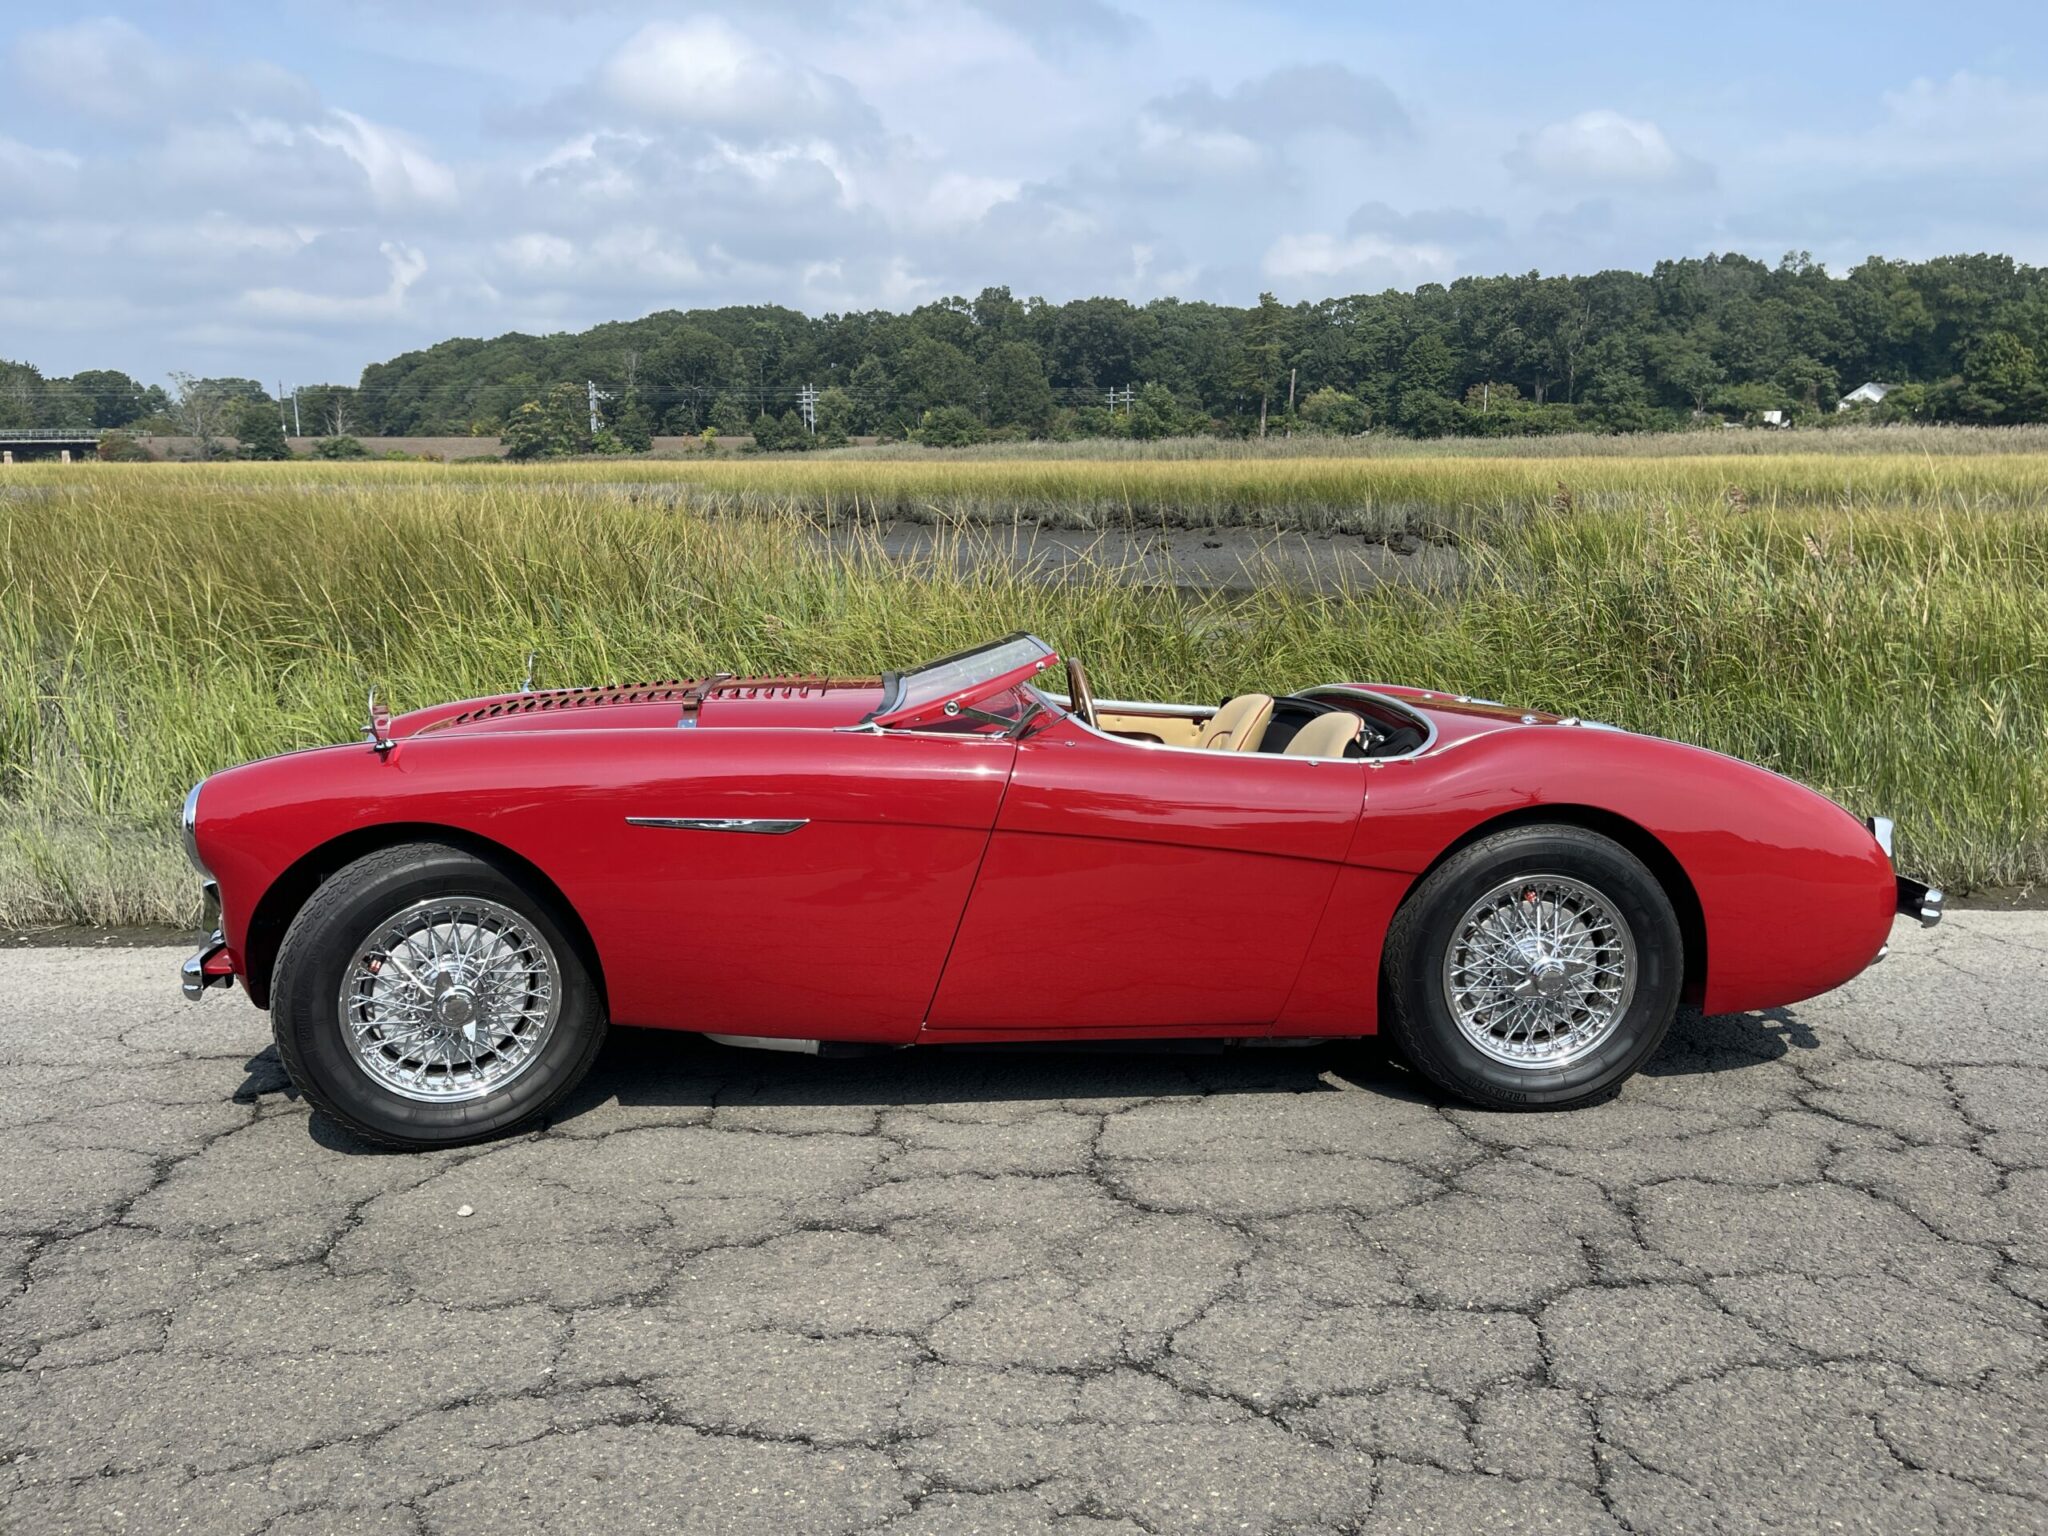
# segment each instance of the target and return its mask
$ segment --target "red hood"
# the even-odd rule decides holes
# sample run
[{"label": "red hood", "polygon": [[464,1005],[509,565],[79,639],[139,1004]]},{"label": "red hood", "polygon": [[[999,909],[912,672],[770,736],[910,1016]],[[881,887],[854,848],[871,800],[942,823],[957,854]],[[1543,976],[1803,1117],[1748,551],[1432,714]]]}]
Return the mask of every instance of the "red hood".
[{"label": "red hood", "polygon": [[881,703],[881,679],[778,675],[727,678],[715,683],[689,678],[509,694],[426,707],[392,719],[389,733],[395,740],[431,732],[491,733],[543,729],[648,728],[677,726],[692,700],[697,700],[696,715],[700,727],[740,725],[827,728],[856,723]]}]

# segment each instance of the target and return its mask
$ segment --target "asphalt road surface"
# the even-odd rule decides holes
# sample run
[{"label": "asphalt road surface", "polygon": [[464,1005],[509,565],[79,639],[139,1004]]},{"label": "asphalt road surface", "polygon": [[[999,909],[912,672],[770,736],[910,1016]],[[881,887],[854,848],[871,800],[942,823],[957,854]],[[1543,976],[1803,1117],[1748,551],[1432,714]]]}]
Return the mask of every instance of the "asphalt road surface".
[{"label": "asphalt road surface", "polygon": [[1768,1015],[1682,1021],[1665,1053],[1617,1102],[1582,1113],[1518,1117],[1446,1108],[1370,1050],[1247,1051],[1213,1057],[917,1053],[844,1063],[736,1052],[682,1037],[619,1032],[586,1089],[545,1132],[451,1154],[379,1155],[352,1143],[288,1092],[259,1015],[237,994],[183,1003],[170,952],[36,949],[0,954],[0,1523],[5,1532],[870,1532],[1921,1531],[2048,1531],[2048,915],[1960,912],[1930,935],[1901,925],[1891,959],[1837,995]]}]

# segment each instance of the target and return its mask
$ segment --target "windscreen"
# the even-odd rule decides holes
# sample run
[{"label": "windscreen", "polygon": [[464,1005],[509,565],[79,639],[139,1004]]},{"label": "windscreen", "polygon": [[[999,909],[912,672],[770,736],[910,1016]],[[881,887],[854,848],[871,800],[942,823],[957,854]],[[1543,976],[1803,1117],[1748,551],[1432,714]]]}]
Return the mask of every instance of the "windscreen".
[{"label": "windscreen", "polygon": [[949,700],[970,703],[991,685],[1007,679],[1011,684],[1034,674],[1055,657],[1050,647],[1034,636],[1020,633],[978,648],[939,659],[906,672],[887,675],[885,700],[873,717],[877,723],[904,725],[917,723],[940,712]]}]

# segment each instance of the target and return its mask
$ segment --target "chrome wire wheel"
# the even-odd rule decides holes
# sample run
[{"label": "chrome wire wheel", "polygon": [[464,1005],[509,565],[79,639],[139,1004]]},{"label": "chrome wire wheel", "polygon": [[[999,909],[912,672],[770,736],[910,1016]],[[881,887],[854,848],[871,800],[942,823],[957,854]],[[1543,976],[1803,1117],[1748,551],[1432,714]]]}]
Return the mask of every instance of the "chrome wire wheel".
[{"label": "chrome wire wheel", "polygon": [[413,1101],[455,1104],[485,1098],[505,1087],[538,1060],[560,1014],[562,985],[560,966],[552,949],[527,918],[503,904],[477,897],[443,897],[411,904],[381,922],[357,951],[344,973],[339,1002],[345,1043],[356,1065],[379,1086]]},{"label": "chrome wire wheel", "polygon": [[1441,968],[1445,997],[1459,1031],[1490,1059],[1519,1069],[1542,1070],[1567,1066],[1599,1049],[1617,1030],[1634,996],[1639,967],[1634,933],[1613,903],[1594,887],[1565,875],[1521,875],[1496,885],[1471,904],[1456,925]]}]

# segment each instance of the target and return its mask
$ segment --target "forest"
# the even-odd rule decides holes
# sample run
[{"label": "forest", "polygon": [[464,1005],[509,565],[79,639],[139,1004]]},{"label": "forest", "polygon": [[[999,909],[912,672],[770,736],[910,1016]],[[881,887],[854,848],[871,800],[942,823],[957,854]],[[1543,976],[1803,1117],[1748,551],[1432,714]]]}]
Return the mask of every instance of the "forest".
[{"label": "forest", "polygon": [[[1772,265],[1736,254],[1664,261],[1652,271],[1494,277],[1287,305],[1266,294],[1249,308],[1169,299],[1018,299],[1004,286],[898,313],[873,311],[812,316],[774,305],[660,312],[575,333],[451,340],[366,367],[356,384],[303,385],[294,392],[305,434],[314,436],[505,435],[515,454],[644,447],[652,435],[752,434],[763,447],[803,448],[865,435],[951,445],[1004,439],[1388,430],[1419,437],[1661,430],[1702,423],[1833,420],[1841,397],[1871,381],[1890,387],[1882,401],[1845,413],[1855,419],[2007,424],[2048,420],[2048,271],[1989,254],[1912,262],[1870,258],[1840,277],[1799,253]],[[28,365],[0,362],[0,426],[87,423],[113,428],[191,430],[194,412],[232,423],[234,408],[270,399],[253,380],[175,378],[169,392],[108,370],[46,379]],[[588,433],[588,391],[599,391],[600,432]]]}]

